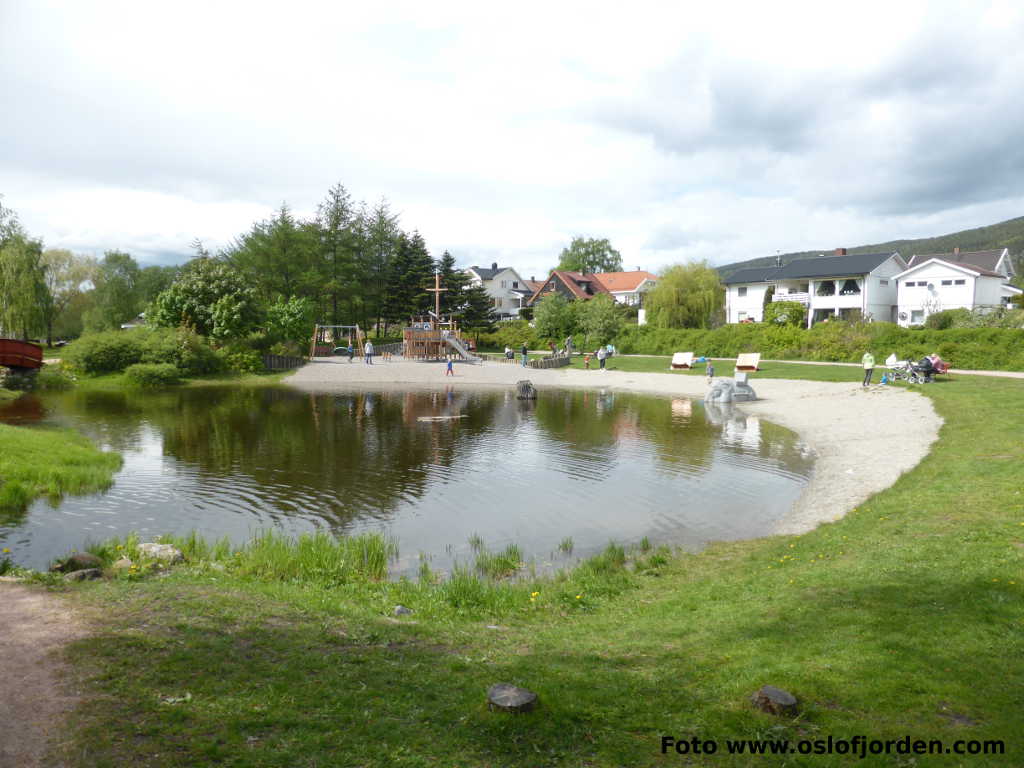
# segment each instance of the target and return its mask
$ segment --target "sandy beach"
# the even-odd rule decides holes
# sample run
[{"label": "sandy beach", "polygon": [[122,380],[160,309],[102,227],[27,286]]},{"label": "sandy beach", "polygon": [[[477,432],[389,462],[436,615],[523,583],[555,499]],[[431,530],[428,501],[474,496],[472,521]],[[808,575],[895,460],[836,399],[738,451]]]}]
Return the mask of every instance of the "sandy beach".
[{"label": "sandy beach", "polygon": [[[902,474],[917,465],[937,438],[942,422],[928,399],[909,389],[877,386],[864,390],[858,382],[838,383],[758,378],[754,373],[749,380],[760,400],[737,405],[745,412],[796,431],[817,456],[813,475],[802,496],[777,526],[776,534],[795,534],[809,531],[820,523],[838,519],[872,495],[892,485]],[[539,389],[546,387],[602,389],[701,399],[708,388],[704,377],[613,371],[556,369],[536,370],[501,362],[486,362],[481,365],[456,364],[454,377],[446,377],[444,364],[401,360],[377,361],[372,365],[335,358],[316,358],[285,381],[289,385],[303,390],[325,392],[357,388],[441,389],[446,386],[511,388],[517,380],[528,379]]]}]

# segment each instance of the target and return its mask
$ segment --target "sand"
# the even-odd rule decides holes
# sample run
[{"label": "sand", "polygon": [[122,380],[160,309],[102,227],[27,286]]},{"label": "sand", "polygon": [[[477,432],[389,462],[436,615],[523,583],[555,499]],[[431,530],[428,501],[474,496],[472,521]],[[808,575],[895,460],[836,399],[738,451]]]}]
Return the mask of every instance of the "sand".
[{"label": "sand", "polygon": [[[816,457],[813,476],[794,506],[777,524],[775,534],[800,534],[824,522],[837,520],[874,494],[892,485],[900,475],[916,466],[927,453],[942,424],[929,399],[908,388],[874,386],[864,390],[859,382],[837,383],[758,378],[756,373],[749,379],[760,400],[737,405],[743,411],[796,431]],[[604,389],[667,396],[702,398],[708,386],[704,377],[615,371],[554,369],[546,370],[525,369],[521,365],[490,361],[480,365],[456,364],[454,377],[446,377],[444,364],[394,360],[371,365],[332,358],[317,358],[284,381],[289,385],[307,391],[336,391],[355,388],[418,389],[442,389],[447,386],[511,388],[517,380],[528,379],[539,389],[546,387]]]}]

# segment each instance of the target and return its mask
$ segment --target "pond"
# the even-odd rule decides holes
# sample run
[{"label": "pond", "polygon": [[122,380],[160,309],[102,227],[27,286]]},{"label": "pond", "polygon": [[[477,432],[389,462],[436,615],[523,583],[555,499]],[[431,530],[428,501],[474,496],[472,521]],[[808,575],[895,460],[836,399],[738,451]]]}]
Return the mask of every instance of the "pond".
[{"label": "pond", "polygon": [[[237,544],[270,527],[292,534],[323,529],[338,534],[383,530],[399,542],[395,573],[414,573],[422,556],[437,571],[471,559],[470,539],[477,536],[492,550],[514,543],[541,568],[595,553],[612,541],[630,545],[643,539],[696,551],[710,541],[764,536],[797,499],[813,468],[808,450],[792,432],[735,411],[708,410],[697,401],[608,392],[545,390],[535,402],[516,400],[510,390],[379,391],[309,394],[286,388],[201,387],[153,393],[77,391],[22,399],[0,407],[0,422],[73,426],[125,460],[107,493],[66,498],[55,506],[40,499],[22,513],[0,517],[0,546],[10,547],[15,563],[37,568],[83,544],[135,531],[147,536],[196,530],[210,540],[226,536]],[[569,537],[573,544],[571,557],[557,549]]]}]

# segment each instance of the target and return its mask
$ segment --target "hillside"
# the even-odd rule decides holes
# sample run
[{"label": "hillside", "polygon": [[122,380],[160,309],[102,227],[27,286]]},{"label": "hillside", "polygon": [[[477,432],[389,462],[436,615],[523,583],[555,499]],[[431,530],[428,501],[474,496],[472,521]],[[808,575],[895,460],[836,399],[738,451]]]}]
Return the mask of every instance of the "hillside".
[{"label": "hillside", "polygon": [[[848,248],[849,253],[866,253],[896,251],[907,258],[914,254],[951,252],[955,246],[964,251],[984,250],[1007,247],[1016,258],[1018,265],[1024,250],[1024,216],[991,225],[929,238],[897,240]],[[729,264],[717,268],[724,278],[740,269],[773,265],[776,257],[772,255]],[[780,255],[783,264],[800,259],[833,254],[834,247]]]}]

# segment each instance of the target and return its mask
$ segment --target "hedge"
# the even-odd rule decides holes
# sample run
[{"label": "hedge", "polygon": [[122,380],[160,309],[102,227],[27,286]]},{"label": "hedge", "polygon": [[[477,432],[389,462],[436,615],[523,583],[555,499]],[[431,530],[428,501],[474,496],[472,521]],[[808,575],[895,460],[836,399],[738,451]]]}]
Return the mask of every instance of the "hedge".
[{"label": "hedge", "polygon": [[141,363],[132,365],[125,369],[125,378],[130,384],[143,388],[158,388],[175,385],[181,382],[181,371],[173,365],[166,363]]},{"label": "hedge", "polygon": [[68,345],[62,352],[62,359],[75,370],[88,374],[99,374],[120,372],[137,363],[170,364],[186,375],[198,375],[219,372],[223,366],[222,360],[202,337],[187,329],[139,328],[122,331],[111,331],[85,335]]},{"label": "hedge", "polygon": [[810,329],[756,323],[727,325],[713,330],[685,329],[660,329],[649,326],[628,326],[612,341],[620,353],[669,355],[679,351],[692,351],[698,355],[713,357],[734,357],[743,352],[760,352],[766,359],[787,359],[832,362],[859,362],[864,352],[871,351],[879,361],[894,353],[901,359],[916,359],[935,352],[956,368],[1024,371],[1024,330],[1007,328],[962,328],[943,330],[903,328],[891,323],[850,323],[837,321],[817,324]]}]

